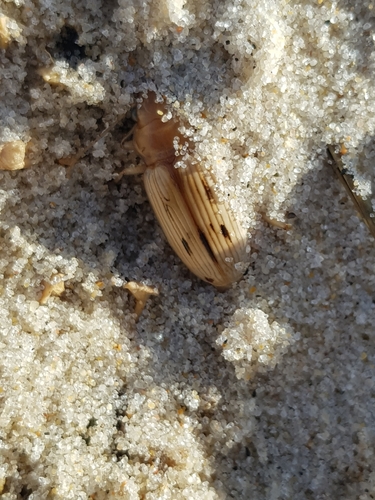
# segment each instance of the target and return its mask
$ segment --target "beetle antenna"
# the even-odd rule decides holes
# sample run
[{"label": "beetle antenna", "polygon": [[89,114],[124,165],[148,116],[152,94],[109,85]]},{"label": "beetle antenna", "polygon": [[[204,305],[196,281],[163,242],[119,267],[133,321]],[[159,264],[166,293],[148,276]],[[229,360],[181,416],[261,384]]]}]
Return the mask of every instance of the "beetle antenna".
[{"label": "beetle antenna", "polygon": [[[97,137],[86,146],[78,150],[76,155],[63,158],[59,159],[58,162],[61,165],[68,167],[68,177],[70,177],[73,168],[81,158],[82,158],[92,149],[94,145],[104,137],[118,125],[121,120],[124,118],[122,117],[115,120],[112,124],[107,126]],[[128,134],[126,134],[125,138],[129,137],[133,133],[134,125]]]}]

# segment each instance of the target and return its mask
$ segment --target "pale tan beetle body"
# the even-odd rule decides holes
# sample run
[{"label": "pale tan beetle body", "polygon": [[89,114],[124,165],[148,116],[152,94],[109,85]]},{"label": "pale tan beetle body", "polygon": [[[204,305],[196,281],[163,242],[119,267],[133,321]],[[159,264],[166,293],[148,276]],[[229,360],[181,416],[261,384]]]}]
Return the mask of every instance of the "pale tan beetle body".
[{"label": "pale tan beetle body", "polygon": [[165,235],[173,249],[189,269],[200,278],[218,288],[226,288],[241,278],[246,267],[246,248],[247,240],[246,231],[242,228],[226,205],[219,201],[214,189],[214,180],[208,172],[204,172],[200,165],[187,162],[186,168],[174,168],[177,159],[173,142],[175,137],[179,137],[182,144],[187,140],[178,132],[179,122],[173,118],[163,123],[162,116],[167,112],[164,103],[155,103],[155,93],[149,93],[137,113],[137,123],[134,130],[133,139],[134,147],[147,166],[144,175],[144,183],[148,197]]}]

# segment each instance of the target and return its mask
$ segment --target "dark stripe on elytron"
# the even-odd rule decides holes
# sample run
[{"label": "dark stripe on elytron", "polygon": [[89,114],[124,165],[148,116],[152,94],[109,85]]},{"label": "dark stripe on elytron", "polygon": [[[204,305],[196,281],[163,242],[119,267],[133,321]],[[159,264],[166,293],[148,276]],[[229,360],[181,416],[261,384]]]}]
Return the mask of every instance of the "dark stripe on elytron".
[{"label": "dark stripe on elytron", "polygon": [[213,252],[205,235],[204,232],[199,229],[199,235],[200,239],[207,251],[212,261],[213,261],[216,263],[218,262]]},{"label": "dark stripe on elytron", "polygon": [[170,213],[168,204],[164,203],[164,209],[168,216],[170,217]]},{"label": "dark stripe on elytron", "polygon": [[200,177],[202,184],[206,193],[207,197],[210,202],[214,202],[214,198],[211,190],[204,176],[201,173]]},{"label": "dark stripe on elytron", "polygon": [[232,241],[229,233],[226,227],[224,226],[226,225],[221,224],[220,228],[221,228],[222,235],[226,238],[228,238],[230,242]]},{"label": "dark stripe on elytron", "polygon": [[170,220],[173,220],[173,218],[170,211],[169,206],[168,204],[164,204],[164,209],[166,213]]},{"label": "dark stripe on elytron", "polygon": [[214,279],[213,279],[206,277],[204,278],[207,282],[212,283],[214,282]]},{"label": "dark stripe on elytron", "polygon": [[181,240],[183,245],[189,256],[191,256],[192,252],[187,241],[183,238]]}]

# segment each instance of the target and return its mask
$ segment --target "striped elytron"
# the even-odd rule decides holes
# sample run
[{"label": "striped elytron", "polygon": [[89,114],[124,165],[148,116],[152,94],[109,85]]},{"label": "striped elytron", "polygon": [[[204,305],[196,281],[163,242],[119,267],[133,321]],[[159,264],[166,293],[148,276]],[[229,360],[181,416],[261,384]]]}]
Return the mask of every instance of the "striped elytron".
[{"label": "striped elytron", "polygon": [[180,124],[175,118],[165,121],[161,119],[167,111],[164,103],[155,103],[156,95],[150,92],[137,112],[137,123],[134,129],[133,138],[134,147],[145,163],[144,184],[150,202],[170,245],[189,269],[201,279],[219,288],[226,288],[241,278],[246,267],[246,232],[239,224],[225,203],[219,201],[218,197],[215,193],[213,177],[198,164],[186,163],[186,168],[175,168],[176,158],[174,140],[177,136],[182,144],[187,141],[178,131]]}]

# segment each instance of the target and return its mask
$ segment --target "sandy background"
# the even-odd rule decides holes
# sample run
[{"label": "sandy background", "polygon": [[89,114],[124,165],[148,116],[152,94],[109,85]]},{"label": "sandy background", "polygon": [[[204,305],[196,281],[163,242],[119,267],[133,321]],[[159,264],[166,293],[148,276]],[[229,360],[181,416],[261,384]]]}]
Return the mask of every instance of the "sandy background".
[{"label": "sandy background", "polygon": [[[0,144],[18,140],[28,143],[28,169],[0,173],[0,253],[1,413],[0,492],[3,499],[268,499],[328,499],[369,500],[375,497],[374,241],[326,161],[326,144],[343,144],[348,168],[354,168],[363,190],[371,188],[375,150],[374,5],[368,1],[354,2],[262,0],[234,1],[38,1],[2,1],[0,68]],[[194,277],[170,250],[148,204],[140,177],[116,179],[116,172],[140,161],[118,143],[129,125],[127,120],[80,161],[70,176],[57,160],[75,153],[131,108],[136,93],[149,88],[159,90],[191,124],[190,132],[205,166],[212,168],[238,217],[249,228],[252,251],[249,271],[243,280],[223,295]],[[133,279],[158,287],[160,295],[150,299],[139,322],[135,324],[134,300],[122,286]],[[44,283],[59,274],[66,291],[39,305]],[[289,231],[269,227],[259,213],[293,224]]]}]

